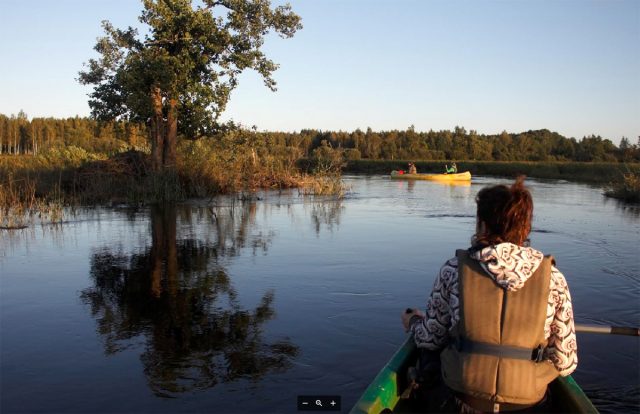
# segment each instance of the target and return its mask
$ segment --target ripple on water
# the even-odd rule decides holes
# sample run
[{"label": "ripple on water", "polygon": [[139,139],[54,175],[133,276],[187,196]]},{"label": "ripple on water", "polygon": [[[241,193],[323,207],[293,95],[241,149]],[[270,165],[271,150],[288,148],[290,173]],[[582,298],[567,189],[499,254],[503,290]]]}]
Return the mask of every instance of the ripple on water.
[{"label": "ripple on water", "polygon": [[384,293],[376,292],[330,292],[329,294],[335,295],[354,296],[382,296],[386,295]]},{"label": "ripple on water", "polygon": [[558,232],[550,230],[542,229],[532,229],[532,233],[550,234],[557,234]]},{"label": "ripple on water", "polygon": [[427,214],[423,217],[428,218],[475,218],[475,215],[467,214],[448,214],[444,213],[446,214]]},{"label": "ripple on water", "polygon": [[631,271],[625,270],[620,270],[608,268],[601,268],[602,272],[606,274],[627,279],[634,282],[640,282],[640,274]]},{"label": "ripple on water", "polygon": [[601,414],[635,413],[639,412],[640,392],[637,382],[626,386],[614,387],[582,388]]}]

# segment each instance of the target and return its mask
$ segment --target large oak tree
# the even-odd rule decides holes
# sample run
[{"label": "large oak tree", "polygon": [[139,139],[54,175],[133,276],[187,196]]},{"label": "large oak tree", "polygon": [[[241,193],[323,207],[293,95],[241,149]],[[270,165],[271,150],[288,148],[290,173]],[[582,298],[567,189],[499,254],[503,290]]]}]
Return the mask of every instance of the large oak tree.
[{"label": "large oak tree", "polygon": [[90,59],[85,70],[80,72],[79,81],[83,84],[95,86],[89,101],[93,117],[102,120],[124,119],[147,122],[149,129],[154,170],[174,168],[176,159],[176,148],[178,133],[191,137],[205,135],[215,129],[241,73],[246,69],[254,69],[261,75],[267,88],[275,90],[276,83],[271,74],[279,67],[260,50],[266,37],[272,30],[284,38],[290,38],[301,28],[300,17],[293,13],[289,4],[272,8],[269,0],[200,0],[195,6],[193,0],[143,0],[144,8],[139,20],[149,28],[141,39],[136,29],[129,27],[125,30],[114,28],[110,22],[104,20],[103,25],[106,35],[98,39],[95,49],[101,56],[97,59]]}]

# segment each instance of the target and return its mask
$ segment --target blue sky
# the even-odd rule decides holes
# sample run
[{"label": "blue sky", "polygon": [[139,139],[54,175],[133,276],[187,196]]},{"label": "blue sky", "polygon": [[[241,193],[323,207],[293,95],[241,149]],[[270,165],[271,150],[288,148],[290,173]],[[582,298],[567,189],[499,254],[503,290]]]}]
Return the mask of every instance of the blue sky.
[{"label": "blue sky", "polygon": [[[292,0],[292,7],[302,18],[304,27],[292,40],[271,36],[265,44],[265,53],[281,66],[274,75],[279,87],[276,93],[269,91],[255,72],[244,73],[223,117],[263,130],[295,131],[305,128],[352,131],[357,128],[379,130],[404,129],[413,124],[417,130],[448,129],[460,126],[488,134],[546,128],[577,139],[594,133],[617,142],[625,135],[635,144],[640,134],[640,1],[544,1],[312,0]],[[87,94],[91,90],[74,81],[84,62],[96,55],[92,48],[101,32],[100,20],[110,20],[116,27],[139,26],[137,18],[142,7],[138,0],[0,0],[0,47],[2,58],[0,69],[0,113],[13,114],[22,109],[30,116],[88,116]]]}]

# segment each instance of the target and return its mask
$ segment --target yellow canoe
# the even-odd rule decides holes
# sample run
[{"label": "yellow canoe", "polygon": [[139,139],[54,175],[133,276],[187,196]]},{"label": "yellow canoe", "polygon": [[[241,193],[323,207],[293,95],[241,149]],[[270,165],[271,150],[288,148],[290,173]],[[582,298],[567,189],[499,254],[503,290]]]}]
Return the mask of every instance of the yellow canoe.
[{"label": "yellow canoe", "polygon": [[470,172],[466,171],[461,173],[449,174],[400,174],[395,170],[391,172],[391,178],[394,179],[422,180],[443,181],[471,181],[471,176]]}]

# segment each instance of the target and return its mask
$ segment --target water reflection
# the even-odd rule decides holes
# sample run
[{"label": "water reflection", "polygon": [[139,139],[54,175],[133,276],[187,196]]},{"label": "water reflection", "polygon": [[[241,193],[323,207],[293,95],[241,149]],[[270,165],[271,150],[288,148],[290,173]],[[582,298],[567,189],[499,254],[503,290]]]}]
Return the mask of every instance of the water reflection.
[{"label": "water reflection", "polygon": [[614,204],[616,211],[620,211],[627,216],[635,219],[640,218],[640,204],[634,203],[625,202],[620,200],[608,198],[603,196],[604,204],[610,203]]},{"label": "water reflection", "polygon": [[311,220],[317,235],[319,234],[323,225],[332,233],[335,227],[338,228],[340,224],[341,215],[344,209],[341,199],[330,199],[323,202],[313,202],[311,205]]},{"label": "water reflection", "polygon": [[471,181],[433,181],[438,185],[450,187],[471,187]]},{"label": "water reflection", "polygon": [[[269,242],[258,237],[249,238],[249,225],[255,212],[255,206],[236,210],[209,209],[213,241],[202,241],[194,238],[178,239],[176,224],[178,217],[176,207],[154,208],[151,212],[151,245],[141,252],[128,253],[107,247],[94,251],[91,260],[91,279],[94,284],[81,293],[82,300],[89,305],[107,354],[114,354],[137,346],[141,337],[146,345],[140,357],[149,386],[157,396],[171,397],[186,391],[206,389],[221,383],[244,379],[256,382],[269,373],[286,370],[298,353],[298,347],[286,339],[270,342],[263,338],[262,326],[275,316],[273,305],[274,291],[266,291],[255,308],[243,308],[228,274],[220,263],[220,258],[239,254],[239,246],[251,245],[254,249],[266,246]],[[191,220],[193,215],[184,210],[181,219]]]},{"label": "water reflection", "polygon": [[31,245],[35,243],[39,237],[48,237],[55,245],[63,245],[63,240],[62,235],[63,231],[63,227],[62,223],[38,223],[38,224],[20,228],[12,229],[0,228],[0,261],[9,256],[13,255],[16,250],[23,246],[29,251],[31,251]]},{"label": "water reflection", "polygon": [[[427,182],[431,185],[445,187],[471,187],[471,181],[445,181],[431,180]],[[424,182],[426,181],[414,180],[399,180],[397,187],[400,189],[406,189],[410,194],[414,191],[417,181]]]}]

